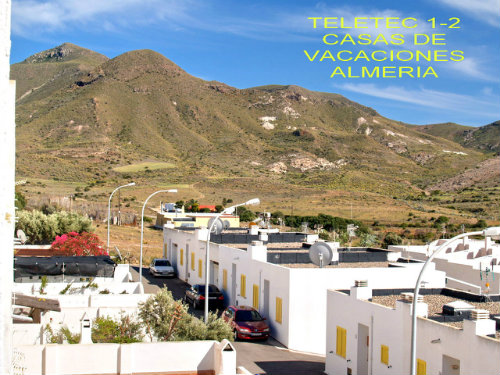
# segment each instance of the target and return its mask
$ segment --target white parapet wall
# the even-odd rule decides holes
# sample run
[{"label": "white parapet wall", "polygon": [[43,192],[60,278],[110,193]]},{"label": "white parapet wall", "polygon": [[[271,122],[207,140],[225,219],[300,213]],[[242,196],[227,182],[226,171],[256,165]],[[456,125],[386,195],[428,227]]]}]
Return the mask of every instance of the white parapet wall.
[{"label": "white parapet wall", "polygon": [[85,313],[92,320],[98,317],[108,317],[119,320],[122,315],[128,315],[134,318],[137,318],[139,304],[147,300],[152,295],[146,294],[126,294],[120,295],[65,296],[67,295],[47,297],[48,298],[58,299],[61,307],[61,311],[48,311],[41,314],[40,324],[14,324],[14,345],[36,344],[43,344],[45,339],[41,333],[40,328],[32,328],[28,326],[39,326],[44,329],[48,324],[53,331],[57,331],[63,327],[67,328],[73,333],[79,333],[81,320]]},{"label": "white parapet wall", "polygon": [[[500,294],[500,245],[496,244],[489,238],[485,240],[478,240],[465,238],[454,242],[436,256],[433,261],[437,270],[445,272],[447,277],[447,286],[469,292],[483,294]],[[424,261],[439,247],[443,240],[439,240],[425,246],[389,246],[390,250],[397,251],[401,251],[403,257],[413,259]]]},{"label": "white parapet wall", "polygon": [[171,374],[236,375],[236,352],[228,340],[219,343],[215,341],[172,342],[152,343],[117,344],[90,344],[62,345],[54,344],[17,346],[16,350],[22,359],[25,375],[38,375],[45,374],[56,375],[71,374],[75,375],[100,374],[151,374]]}]

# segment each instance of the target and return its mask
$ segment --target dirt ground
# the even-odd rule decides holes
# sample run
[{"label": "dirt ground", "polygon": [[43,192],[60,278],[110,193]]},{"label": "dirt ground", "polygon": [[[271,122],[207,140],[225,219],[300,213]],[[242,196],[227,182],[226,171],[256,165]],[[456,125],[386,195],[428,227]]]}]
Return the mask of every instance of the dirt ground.
[{"label": "dirt ground", "polygon": [[[115,253],[115,246],[118,248],[123,257],[127,258],[130,263],[135,265],[139,264],[140,254],[140,241],[141,233],[140,226],[135,227],[129,226],[120,226],[110,225],[110,244],[111,254]],[[145,224],[144,228],[143,255],[143,264],[148,265],[153,258],[161,257],[163,253],[163,235],[162,231]],[[107,242],[107,227],[105,223],[96,224],[96,233],[105,245]]]}]

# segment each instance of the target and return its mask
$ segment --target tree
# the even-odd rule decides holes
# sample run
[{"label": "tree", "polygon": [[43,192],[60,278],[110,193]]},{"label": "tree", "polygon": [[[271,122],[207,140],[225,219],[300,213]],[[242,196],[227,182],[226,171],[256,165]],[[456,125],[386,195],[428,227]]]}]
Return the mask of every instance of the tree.
[{"label": "tree", "polygon": [[237,208],[237,212],[240,218],[240,221],[245,222],[249,222],[255,219],[256,217],[255,213],[243,206],[241,206]]},{"label": "tree", "polygon": [[76,232],[72,232],[56,237],[55,241],[51,244],[51,249],[68,256],[91,256],[108,255],[107,251],[103,247],[103,245],[97,235],[90,233],[84,232],[80,234]]},{"label": "tree", "polygon": [[373,246],[378,243],[378,239],[376,235],[368,233],[362,233],[360,236],[360,246],[366,247],[370,247]]},{"label": "tree", "polygon": [[174,300],[172,294],[167,288],[163,288],[158,292],[139,305],[139,316],[143,322],[149,335],[156,337],[160,341],[178,341],[201,340],[215,340],[220,341],[225,338],[232,339],[232,330],[230,325],[225,322],[215,314],[211,313],[209,315],[208,324],[193,316],[188,313],[188,306],[180,301]]},{"label": "tree", "polygon": [[63,211],[47,215],[38,210],[28,211],[18,211],[19,220],[16,225],[16,229],[22,229],[28,238],[29,243],[36,244],[52,243],[57,235],[61,235],[70,232],[75,232],[79,233],[92,231],[92,222],[91,220],[76,213],[70,213]]},{"label": "tree", "polygon": [[403,241],[401,237],[396,233],[392,232],[388,232],[385,237],[383,243],[387,248],[390,245],[397,245],[402,244]]}]

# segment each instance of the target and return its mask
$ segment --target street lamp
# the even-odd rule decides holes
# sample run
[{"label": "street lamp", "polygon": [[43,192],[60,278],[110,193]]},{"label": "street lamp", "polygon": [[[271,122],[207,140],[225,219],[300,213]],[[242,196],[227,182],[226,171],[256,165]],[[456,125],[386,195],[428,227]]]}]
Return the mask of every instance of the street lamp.
[{"label": "street lamp", "polygon": [[108,208],[107,227],[107,249],[109,253],[110,235],[110,216],[111,212],[110,207],[113,194],[117,191],[122,188],[131,186],[135,186],[135,182],[133,182],[128,184],[117,187],[111,194],[109,198],[108,204]]},{"label": "street lamp", "polygon": [[421,280],[428,265],[442,249],[446,248],[455,241],[464,237],[471,236],[481,235],[485,237],[496,237],[500,236],[500,227],[492,227],[484,229],[485,230],[460,234],[448,240],[439,247],[432,253],[424,264],[421,270],[416,283],[413,296],[412,315],[411,347],[411,375],[416,375],[416,355],[417,333],[417,318],[416,314],[417,298],[420,288]]},{"label": "street lamp", "polygon": [[150,198],[157,194],[162,193],[177,193],[177,189],[170,189],[168,190],[160,190],[153,193],[146,199],[143,205],[141,219],[141,231],[140,252],[140,263],[139,278],[139,282],[142,283],[142,273],[143,251],[143,237],[144,217],[144,213],[145,207]]},{"label": "street lamp", "polygon": [[247,201],[247,202],[231,206],[225,209],[214,217],[214,219],[211,225],[208,229],[206,244],[205,270],[205,292],[204,315],[204,321],[206,325],[208,322],[209,300],[209,245],[211,232],[218,219],[225,213],[230,214],[234,212],[237,207],[249,205],[257,205],[261,203],[258,197],[253,199]]}]

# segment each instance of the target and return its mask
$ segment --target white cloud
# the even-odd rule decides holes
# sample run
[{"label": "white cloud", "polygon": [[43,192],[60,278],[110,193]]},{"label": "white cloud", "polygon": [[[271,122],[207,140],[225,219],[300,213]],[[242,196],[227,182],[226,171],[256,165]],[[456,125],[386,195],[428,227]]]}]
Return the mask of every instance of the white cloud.
[{"label": "white cloud", "polygon": [[336,85],[335,87],[348,91],[379,98],[412,104],[420,106],[440,109],[463,113],[471,115],[475,114],[485,116],[500,117],[498,106],[498,101],[493,101],[491,97],[486,98],[475,95],[466,95],[427,89],[423,88],[413,89],[409,89],[399,86],[389,86],[384,88],[378,87],[373,84],[351,84]]},{"label": "white cloud", "polygon": [[146,22],[168,20],[173,23],[180,22],[187,22],[187,9],[193,6],[194,0],[185,1],[165,0],[90,0],[83,1],[79,0],[54,0],[50,1],[32,0],[19,0],[12,3],[12,30],[14,34],[27,36],[53,32],[72,27],[92,27],[95,32],[101,29],[108,30],[115,30]]},{"label": "white cloud", "polygon": [[436,0],[445,5],[456,9],[481,21],[483,21],[491,25],[491,26],[500,27],[500,0]]},{"label": "white cloud", "polygon": [[485,71],[484,64],[482,64],[476,59],[467,55],[466,54],[465,60],[458,62],[449,62],[445,67],[458,72],[477,79],[493,82],[500,82],[500,78],[495,75],[489,74]]}]

